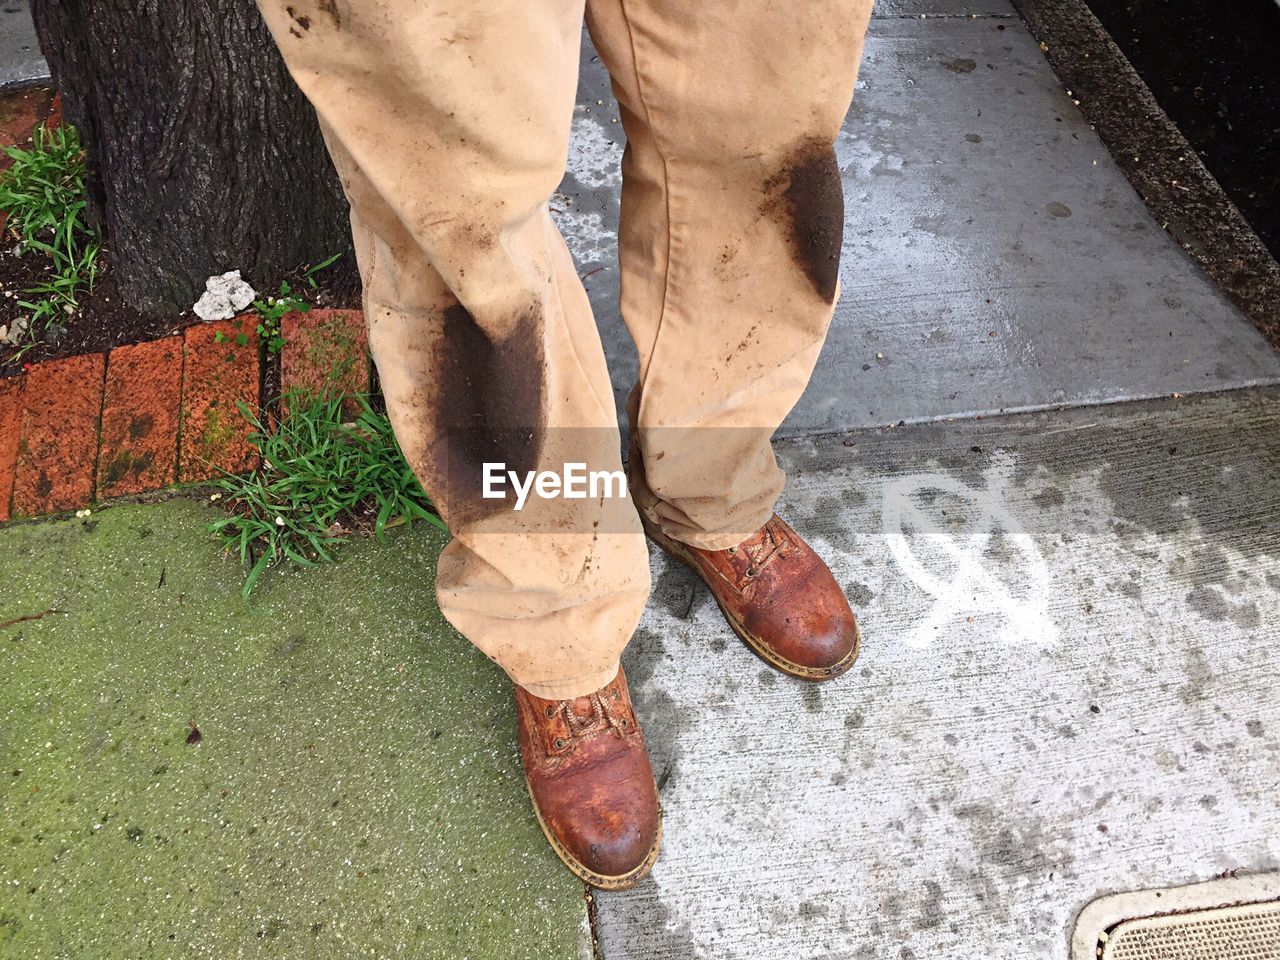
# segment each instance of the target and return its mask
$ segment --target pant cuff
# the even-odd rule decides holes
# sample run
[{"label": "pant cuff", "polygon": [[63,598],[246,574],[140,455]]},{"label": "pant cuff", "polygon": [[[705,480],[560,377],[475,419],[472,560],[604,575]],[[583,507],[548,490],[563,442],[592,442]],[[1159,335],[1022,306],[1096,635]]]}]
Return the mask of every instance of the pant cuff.
[{"label": "pant cuff", "polygon": [[512,676],[513,682],[532,695],[547,700],[566,700],[588,695],[601,689],[614,679],[620,668],[620,663],[616,661],[608,669],[590,675],[563,681],[523,682]]},{"label": "pant cuff", "polygon": [[759,531],[768,520],[767,516],[765,521],[758,526],[746,532],[735,532],[724,534],[710,534],[684,530],[673,532],[663,528],[663,533],[672,539],[701,550],[714,551],[724,550],[738,545]]}]

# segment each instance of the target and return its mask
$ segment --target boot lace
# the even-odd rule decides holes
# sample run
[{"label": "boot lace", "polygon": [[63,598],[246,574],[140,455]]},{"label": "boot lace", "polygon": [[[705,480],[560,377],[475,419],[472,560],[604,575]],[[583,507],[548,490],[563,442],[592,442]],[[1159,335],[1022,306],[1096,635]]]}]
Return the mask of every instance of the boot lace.
[{"label": "boot lace", "polygon": [[563,718],[568,736],[555,738],[556,749],[562,749],[574,743],[611,731],[621,736],[630,726],[632,722],[623,714],[621,693],[615,688],[611,687],[588,695],[589,712],[584,714],[575,709],[575,704],[585,698],[576,698],[559,701],[546,707],[545,714],[548,719]]},{"label": "boot lace", "polygon": [[728,548],[726,552],[735,559],[735,566],[744,580],[754,579],[765,567],[771,561],[784,550],[787,540],[775,517],[772,517],[757,534],[737,546]]}]

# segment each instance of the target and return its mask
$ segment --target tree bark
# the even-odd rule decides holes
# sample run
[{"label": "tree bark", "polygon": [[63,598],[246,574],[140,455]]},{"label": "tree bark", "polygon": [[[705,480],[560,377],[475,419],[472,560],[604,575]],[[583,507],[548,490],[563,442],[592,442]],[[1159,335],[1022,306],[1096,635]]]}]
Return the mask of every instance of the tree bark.
[{"label": "tree bark", "polygon": [[109,260],[121,291],[140,311],[173,313],[191,308],[209,276],[237,268],[257,288],[276,285],[281,275],[350,247],[347,205],[324,147],[314,112],[291,79],[252,0],[31,0],[38,36],[63,100],[64,117],[78,128],[89,159],[90,219],[105,227]]}]

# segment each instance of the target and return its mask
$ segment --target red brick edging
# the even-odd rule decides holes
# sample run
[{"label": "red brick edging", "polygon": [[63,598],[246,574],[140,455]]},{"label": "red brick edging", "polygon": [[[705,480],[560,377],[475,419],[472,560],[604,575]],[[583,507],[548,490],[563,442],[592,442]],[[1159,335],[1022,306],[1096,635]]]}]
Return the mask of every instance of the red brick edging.
[{"label": "red brick edging", "polygon": [[13,486],[13,510],[20,514],[51,512],[81,506],[92,498],[94,487],[94,457],[97,446],[97,420],[101,405],[106,357],[99,353],[36,364],[27,372]]},{"label": "red brick edging", "polygon": [[97,457],[97,488],[99,496],[125,495],[163,487],[174,482],[177,476],[178,430],[182,391],[182,337],[171,336],[160,340],[117,348],[110,353],[101,418],[100,444]]},{"label": "red brick edging", "polygon": [[[208,479],[223,472],[243,472],[256,466],[256,452],[246,439],[251,428],[236,408],[239,401],[256,410],[261,407],[261,350],[256,332],[257,317],[251,314],[236,319],[189,326],[181,334],[97,353],[33,364],[17,377],[0,379],[0,521],[90,506],[96,500]],[[314,310],[282,319],[281,391],[320,388],[333,370],[343,371],[336,383],[344,392],[360,392],[369,389],[369,372],[362,312],[349,310]]]}]

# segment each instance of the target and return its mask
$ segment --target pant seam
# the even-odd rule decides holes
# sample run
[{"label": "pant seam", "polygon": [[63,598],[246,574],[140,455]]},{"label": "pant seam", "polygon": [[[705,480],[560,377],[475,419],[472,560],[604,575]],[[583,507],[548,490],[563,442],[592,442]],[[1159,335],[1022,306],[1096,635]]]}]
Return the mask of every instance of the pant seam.
[{"label": "pant seam", "polygon": [[[602,398],[596,391],[587,372],[587,368],[579,351],[577,341],[568,331],[566,323],[566,338],[575,363],[583,376],[583,380],[588,386],[606,418],[610,412],[615,412],[613,428],[617,433],[616,414],[612,392]],[[562,317],[567,316],[564,300],[560,274],[552,265],[551,285],[556,304]],[[545,212],[544,231],[549,227],[558,241],[563,245],[565,240],[551,218],[549,210]],[[594,312],[588,300],[588,310],[592,310],[592,316],[594,321]],[[577,278],[576,267],[572,275]],[[571,254],[568,261],[573,264]]]},{"label": "pant seam", "polygon": [[666,249],[663,267],[662,298],[658,319],[649,352],[649,362],[639,383],[640,395],[636,408],[636,423],[630,425],[633,433],[638,433],[640,426],[640,408],[644,401],[646,383],[650,377],[657,346],[665,320],[670,296],[670,282],[673,239],[673,222],[671,204],[672,194],[670,168],[666,151],[662,148],[649,100],[644,91],[645,83],[641,76],[640,61],[632,19],[627,10],[627,0],[619,0],[619,9],[627,31],[628,42],[631,49],[633,73],[636,81],[637,96],[645,114],[645,120],[656,151],[662,162],[666,242]]}]

